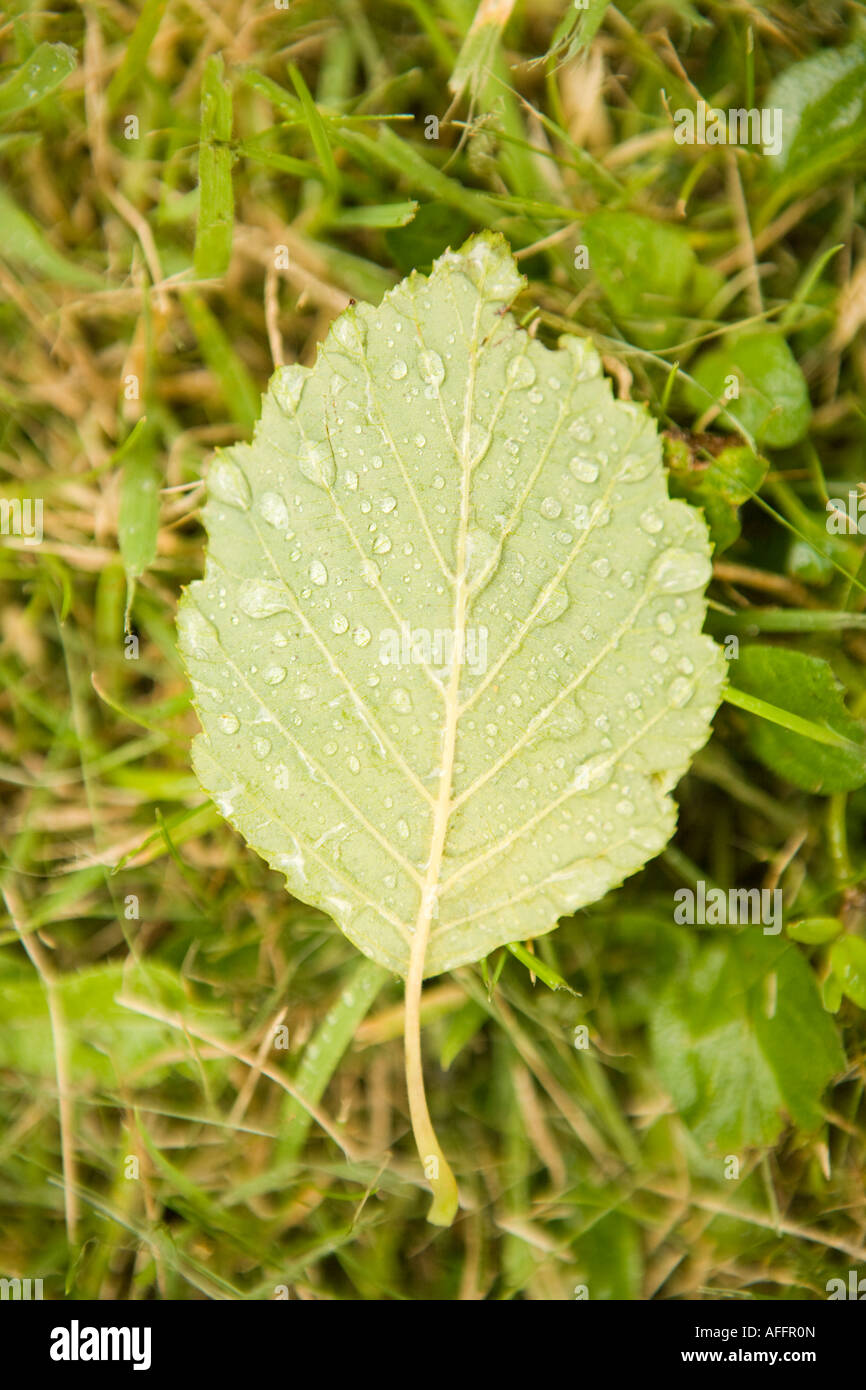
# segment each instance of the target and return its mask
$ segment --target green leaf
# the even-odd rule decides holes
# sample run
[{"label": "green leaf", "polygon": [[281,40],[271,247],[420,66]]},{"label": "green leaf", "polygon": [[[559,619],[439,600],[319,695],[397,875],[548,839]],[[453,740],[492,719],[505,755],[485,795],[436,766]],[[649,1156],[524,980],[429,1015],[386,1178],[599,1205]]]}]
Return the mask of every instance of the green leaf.
[{"label": "green leaf", "polygon": [[787,925],[787,935],[793,940],[807,944],[823,944],[835,938],[843,928],[837,918],[825,917],[812,917]]},{"label": "green leaf", "polygon": [[[759,332],[733,338],[720,347],[707,352],[700,358],[692,374],[696,385],[686,384],[684,394],[687,404],[700,416],[715,403],[721,402],[724,407],[721,418],[729,417],[743,425],[757,443],[780,448],[792,445],[805,436],[811,419],[811,406],[803,373],[783,338],[772,332]],[[739,396],[730,399],[726,392],[735,388]]]},{"label": "green leaf", "polygon": [[764,106],[782,110],[783,147],[778,155],[768,157],[770,166],[780,175],[794,180],[797,185],[817,182],[821,172],[860,152],[866,145],[866,42],[861,39],[847,47],[823,51],[789,67],[772,84],[764,100]]},{"label": "green leaf", "polygon": [[[331,913],[362,950],[399,974],[408,973],[413,925],[431,886],[438,901],[425,970],[428,977],[554,927],[558,916],[600,896],[661,849],[674,826],[670,790],[707,734],[724,667],[715,645],[700,634],[708,567],[706,530],[695,511],[667,499],[656,429],[644,408],[614,401],[594,349],[570,337],[553,353],[521,331],[504,311],[521,282],[502,240],[482,236],[442,258],[429,282],[414,276],[389,293],[380,309],[350,308],[333,326],[314,370],[284,367],[272,380],[254,442],[221,452],[211,470],[206,518],[210,539],[207,578],[192,586],[181,611],[181,638],[204,730],[194,750],[202,782],[254,847],[285,874],[291,892]],[[423,651],[452,633],[464,663]]]},{"label": "green leaf", "polygon": [[207,366],[219,383],[227,407],[233,409],[236,420],[245,431],[252,430],[258,413],[258,393],[253,379],[219,320],[202,298],[191,291],[181,292],[181,301]]},{"label": "green leaf", "polygon": [[414,201],[407,201],[347,208],[336,215],[330,221],[330,225],[339,227],[398,228],[408,225],[416,215],[419,205]]},{"label": "green leaf", "polygon": [[832,972],[838,981],[842,994],[862,1009],[866,1009],[866,940],[847,934],[834,943],[830,953],[830,964]]},{"label": "green leaf", "polygon": [[222,275],[228,267],[231,258],[234,210],[231,167],[232,155],[229,143],[232,135],[232,86],[223,80],[223,60],[221,55],[213,55],[206,62],[202,81],[199,168],[200,199],[194,258],[195,275],[204,278]]},{"label": "green leaf", "polygon": [[133,32],[126,44],[123,58],[108,86],[107,99],[110,109],[114,110],[126,91],[141,75],[145,69],[148,55],[165,13],[168,0],[144,0]]},{"label": "green leaf", "polygon": [[304,115],[318,162],[327,185],[335,192],[339,186],[339,174],[326,129],[318,108],[300,72],[294,65],[290,64],[288,71],[303,108]]},{"label": "green leaf", "polygon": [[650,350],[673,345],[685,334],[686,321],[683,315],[701,309],[723,283],[720,276],[699,264],[684,230],[631,212],[600,210],[585,220],[582,237],[589,254],[590,269],[597,279],[612,310],[634,342]]},{"label": "green leaf", "polygon": [[714,939],[691,958],[657,1003],[651,1017],[651,1041],[658,1071],[680,1114],[701,1144],[711,1144],[722,1151],[772,1143],[781,1131],[785,1116],[807,1131],[821,1124],[821,1093],[845,1062],[834,1025],[823,1009],[813,973],[795,946],[750,930]]},{"label": "green leaf", "polygon": [[472,999],[468,1001],[452,1015],[447,1024],[439,1055],[440,1066],[445,1070],[449,1070],[456,1058],[478,1033],[488,1020],[488,1013]]},{"label": "green leaf", "polygon": [[731,663],[731,682],[736,688],[807,721],[818,731],[833,735],[843,746],[834,747],[760,718],[748,718],[748,733],[750,749],[765,765],[782,777],[809,792],[828,793],[855,789],[866,783],[866,731],[862,722],[849,714],[842,697],[842,690],[827,661],[785,648],[755,644],[745,647],[736,661]]},{"label": "green leaf", "polygon": [[[738,539],[741,530],[738,510],[760,487],[768,468],[768,462],[746,446],[736,445],[721,448],[716,456],[705,457],[693,447],[692,437],[670,437],[666,435],[664,439],[665,460],[669,470],[669,486],[671,494],[703,508],[716,553],[720,554]],[[700,445],[706,439],[707,446],[720,443],[718,436],[708,435],[693,441]]]},{"label": "green leaf", "polygon": [[386,231],[385,240],[390,254],[401,271],[407,273],[415,269],[428,273],[435,259],[454,241],[461,241],[468,236],[471,225],[470,220],[454,208],[436,203],[427,203],[420,206],[412,221],[403,227]]},{"label": "green leaf", "polygon": [[645,408],[614,400],[595,349],[571,336],[552,351],[519,328],[507,309],[523,283],[503,239],[484,233],[439,260],[429,281],[415,274],[387,293],[381,306],[353,305],[334,324],[313,368],[284,367],[272,379],[253,443],[221,451],[211,469],[205,519],[209,535],[206,578],[190,587],[181,607],[178,630],[203,730],[193,747],[196,772],[221,811],[303,900],[327,911],[361,951],[407,980],[407,1043],[421,979],[485,957],[493,948],[550,931],[560,918],[619,884],[665,845],[676,823],[671,791],[704,740],[719,697],[725,662],[701,629],[710,569],[707,531],[697,511],[667,497],[658,434]]},{"label": "green leaf", "polygon": [[584,4],[567,7],[558,27],[553,36],[550,49],[545,56],[549,59],[557,58],[559,64],[567,63],[574,58],[591,43],[602,23],[609,5],[609,0],[585,0]]},{"label": "green leaf", "polygon": [[77,66],[77,58],[74,50],[65,43],[46,43],[38,45],[16,72],[0,85],[0,117],[4,117],[37,104],[64,82]]},{"label": "green leaf", "polygon": [[588,1298],[594,1301],[633,1301],[641,1299],[643,1264],[640,1232],[635,1222],[619,1211],[612,1211],[598,1218],[587,1209],[588,1229],[583,1232],[575,1243],[573,1256],[579,1281],[586,1287]]}]

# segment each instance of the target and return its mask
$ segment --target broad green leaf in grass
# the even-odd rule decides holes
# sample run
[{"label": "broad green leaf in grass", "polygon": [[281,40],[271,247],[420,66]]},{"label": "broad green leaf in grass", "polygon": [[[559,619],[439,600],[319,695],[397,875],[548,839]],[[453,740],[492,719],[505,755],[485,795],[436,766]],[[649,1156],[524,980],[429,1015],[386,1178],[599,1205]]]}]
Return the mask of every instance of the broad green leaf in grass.
[{"label": "broad green leaf in grass", "polygon": [[811,917],[789,924],[786,929],[788,936],[793,940],[806,944],[825,944],[839,935],[842,930],[842,924],[838,919],[829,917]]},{"label": "broad green leaf in grass", "polygon": [[866,942],[860,937],[845,935],[835,942],[830,953],[831,972],[836,977],[842,994],[862,1009],[866,1009]]},{"label": "broad green leaf in grass", "polygon": [[632,212],[600,209],[585,220],[582,237],[588,249],[590,269],[597,279],[615,316],[634,343],[649,349],[663,348],[695,334],[691,317],[699,312],[723,284],[720,274],[699,264],[684,230]]},{"label": "broad green leaf in grass", "polygon": [[731,682],[734,687],[815,725],[818,730],[837,735],[841,746],[831,746],[756,715],[747,715],[749,745],[753,754],[774,772],[805,791],[824,794],[854,790],[866,783],[866,726],[846,709],[842,689],[827,661],[779,646],[757,644],[744,647],[738,659],[731,664]]},{"label": "broad green leaf in grass", "polygon": [[845,1061],[834,1025],[823,1010],[814,976],[796,946],[779,938],[764,936],[758,927],[710,941],[681,971],[655,1003],[651,1020],[651,1041],[658,1071],[676,1107],[699,1141],[722,1152],[774,1142],[786,1117],[806,1130],[816,1128],[822,1120],[821,1094]]},{"label": "broad green leaf in grass", "polygon": [[825,50],[787,68],[772,84],[764,100],[765,107],[782,111],[782,148],[776,156],[768,156],[769,168],[796,186],[817,183],[823,170],[866,151],[866,41],[861,38],[844,48]]},{"label": "broad green leaf in grass", "polygon": [[[806,435],[811,417],[811,407],[805,378],[787,343],[778,333],[767,331],[739,336],[703,354],[693,371],[695,385],[687,383],[684,393],[687,402],[699,417],[716,403],[723,405],[722,422],[728,417],[742,424],[758,444],[778,448],[792,446]],[[734,388],[738,395],[729,395]]]},{"label": "broad green leaf in grass", "polygon": [[417,270],[429,272],[435,259],[455,240],[461,241],[469,235],[472,223],[456,209],[439,203],[426,203],[421,205],[410,223],[403,227],[390,229],[385,232],[385,240],[390,254],[399,269],[405,273]]},{"label": "broad green leaf in grass", "polygon": [[[285,879],[294,895],[327,911],[361,951],[407,980],[406,1037],[410,1100],[421,1155],[444,1161],[429,1127],[420,1079],[418,1004],[422,979],[482,958],[497,946],[538,936],[636,871],[665,845],[676,823],[672,789],[707,735],[723,682],[722,654],[701,632],[710,567],[707,531],[698,511],[667,496],[658,435],[645,407],[615,401],[592,346],[569,336],[553,351],[520,329],[507,309],[523,285],[505,241],[486,232],[437,260],[429,280],[414,273],[373,306],[353,305],[334,323],[313,368],[283,367],[271,381],[253,443],[221,451],[211,468],[205,519],[209,535],[206,577],[190,587],[181,606],[178,631],[203,729],[194,745],[195,770],[222,813]],[[433,1179],[438,1221],[457,1200]]]}]

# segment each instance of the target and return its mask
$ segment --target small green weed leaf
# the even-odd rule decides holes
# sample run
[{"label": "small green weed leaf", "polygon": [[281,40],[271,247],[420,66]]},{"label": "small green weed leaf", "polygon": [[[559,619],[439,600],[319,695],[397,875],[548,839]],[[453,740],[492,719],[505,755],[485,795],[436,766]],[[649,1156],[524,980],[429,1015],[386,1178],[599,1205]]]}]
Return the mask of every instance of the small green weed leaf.
[{"label": "small green weed leaf", "polygon": [[866,1009],[866,941],[859,937],[845,935],[835,942],[830,953],[830,963],[832,972],[838,981],[842,994],[862,1009]]},{"label": "small green weed leaf", "polygon": [[[721,444],[719,436],[678,437],[665,434],[664,440],[665,461],[669,471],[669,488],[672,496],[679,497],[703,509],[716,553],[720,554],[738,539],[741,530],[738,510],[760,487],[768,467],[767,461],[746,446],[735,444],[722,447],[714,457],[709,451]],[[706,443],[706,451],[695,447]]]},{"label": "small green weed leaf", "polygon": [[659,1073],[676,1106],[698,1141],[724,1150],[772,1143],[780,1132],[785,1115],[807,1131],[821,1124],[821,1092],[845,1062],[835,1028],[823,1008],[813,973],[795,946],[762,934],[755,928],[714,939],[692,958],[656,1004],[651,1019],[652,1046]]},{"label": "small green weed leaf", "polygon": [[771,168],[797,184],[816,183],[822,171],[866,148],[866,43],[861,39],[843,49],[828,49],[791,66],[771,85],[763,105],[782,110],[782,148],[778,155],[767,157]]},{"label": "small green weed leaf", "polygon": [[775,773],[807,791],[819,793],[853,790],[866,783],[866,727],[845,708],[842,689],[827,661],[782,647],[756,644],[745,647],[731,667],[731,682],[736,688],[803,719],[847,741],[847,747],[833,747],[758,717],[748,716],[749,742],[752,752]]},{"label": "small green weed leaf", "polygon": [[791,939],[806,944],[824,944],[834,939],[842,931],[842,926],[838,919],[829,917],[811,917],[789,924],[787,928],[787,934]]},{"label": "small green weed leaf", "polygon": [[389,252],[399,269],[406,274],[416,269],[428,274],[437,257],[443,253],[453,241],[462,241],[470,234],[471,220],[454,208],[437,203],[425,203],[420,206],[411,222],[404,227],[389,229],[384,235]]},{"label": "small green weed leaf", "polygon": [[631,212],[600,210],[586,219],[582,236],[589,253],[589,263],[612,310],[634,342],[648,349],[673,345],[686,334],[686,321],[681,315],[701,309],[721,285],[722,278],[699,264],[684,230]]},{"label": "small green weed leaf", "polygon": [[[715,403],[721,402],[726,415],[741,423],[757,443],[779,448],[790,446],[805,436],[811,417],[811,406],[803,373],[784,339],[774,332],[758,332],[731,339],[722,347],[708,351],[699,360],[692,374],[697,385],[686,384],[683,396],[699,417]],[[733,388],[739,393],[735,398],[728,394]]]},{"label": "small green weed leaf", "polygon": [[353,305],[334,324],[313,368],[283,367],[271,381],[253,443],[221,451],[211,469],[205,519],[209,536],[206,577],[190,587],[179,612],[180,639],[203,729],[194,746],[195,771],[221,811],[303,900],[326,910],[361,951],[407,979],[407,1049],[422,978],[486,957],[496,947],[539,935],[637,870],[666,844],[676,823],[671,791],[708,734],[723,680],[722,654],[701,631],[710,568],[707,529],[696,510],[668,498],[657,430],[644,407],[615,401],[592,346],[570,336],[552,351],[519,328],[507,309],[523,283],[503,239],[485,233],[439,259],[429,280],[415,274],[387,293],[381,306]]}]

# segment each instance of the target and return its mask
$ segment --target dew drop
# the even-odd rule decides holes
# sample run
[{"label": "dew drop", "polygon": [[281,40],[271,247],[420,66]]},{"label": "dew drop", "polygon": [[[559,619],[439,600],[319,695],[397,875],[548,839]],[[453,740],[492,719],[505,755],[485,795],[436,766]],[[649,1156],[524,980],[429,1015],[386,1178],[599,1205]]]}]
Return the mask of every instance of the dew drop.
[{"label": "dew drop", "polygon": [[392,496],[387,496],[379,500],[379,506],[383,513],[389,513],[395,509],[397,505],[397,500]]},{"label": "dew drop", "polygon": [[676,631],[676,624],[671,614],[666,610],[661,610],[656,617],[656,625],[663,634],[670,636]]},{"label": "dew drop", "polygon": [[517,356],[510,361],[506,373],[508,382],[517,389],[524,389],[532,386],[536,379],[536,370],[529,358],[525,356]]},{"label": "dew drop", "polygon": [[289,511],[284,499],[277,493],[269,491],[262,495],[259,504],[259,510],[264,520],[270,525],[281,531],[287,530],[289,523]]},{"label": "dew drop", "polygon": [[239,720],[233,713],[223,713],[218,716],[217,723],[222,732],[227,735],[232,735],[237,732],[239,725]]},{"label": "dew drop", "polygon": [[209,494],[227,504],[242,510],[248,510],[251,500],[251,492],[248,480],[240,466],[225,454],[219,454],[212,464],[208,475],[207,484]]},{"label": "dew drop", "polygon": [[316,559],[311,562],[309,569],[309,576],[312,582],[318,586],[324,586],[328,580],[328,573],[324,564],[320,560]]},{"label": "dew drop", "polygon": [[270,686],[275,686],[280,684],[285,680],[287,673],[285,668],[280,666],[271,666],[263,674],[263,681]]},{"label": "dew drop", "polygon": [[348,629],[349,623],[347,617],[341,613],[335,613],[332,618],[331,623],[331,628],[334,633],[338,635],[344,634]]},{"label": "dew drop", "polygon": [[694,692],[694,687],[692,682],[681,676],[674,679],[669,688],[669,696],[672,704],[677,708],[682,708],[691,699]]},{"label": "dew drop", "polygon": [[407,375],[408,369],[406,362],[402,359],[396,359],[391,366],[390,374],[393,380],[401,380]]},{"label": "dew drop", "polygon": [[409,692],[399,686],[390,693],[389,702],[394,709],[400,713],[410,713],[412,709],[412,701]]},{"label": "dew drop", "polygon": [[640,526],[646,532],[650,534],[656,534],[663,529],[664,523],[660,515],[654,510],[650,509],[642,513],[639,519]]},{"label": "dew drop", "polygon": [[347,761],[347,765],[351,773],[356,774],[360,773],[360,763],[358,759],[355,755],[351,755]]},{"label": "dew drop", "polygon": [[625,458],[618,474],[620,480],[628,482],[638,482],[646,478],[652,471],[656,463],[656,456],[650,452],[641,455],[629,454]]},{"label": "dew drop", "polygon": [[369,643],[371,639],[371,633],[365,626],[360,625],[354,629],[352,636],[355,643],[358,647],[366,647]]},{"label": "dew drop", "polygon": [[258,737],[253,740],[252,745],[254,756],[260,760],[265,758],[271,750],[271,742],[267,739],[262,737]]},{"label": "dew drop", "polygon": [[444,380],[445,370],[442,358],[435,350],[428,349],[422,351],[419,355],[419,365],[422,377],[429,385],[438,386]]},{"label": "dew drop", "polygon": [[298,700],[303,701],[313,700],[316,696],[316,688],[307,682],[300,682],[295,689],[295,695]]},{"label": "dew drop", "polygon": [[362,352],[366,335],[365,328],[350,311],[346,311],[333,323],[333,334],[338,343],[349,352],[358,353]]},{"label": "dew drop", "polygon": [[219,655],[218,645],[219,641],[217,629],[198,609],[185,606],[179,611],[177,623],[181,649],[188,655],[200,659],[213,661],[218,659]]},{"label": "dew drop", "polygon": [[581,456],[575,456],[569,462],[569,466],[572,472],[581,482],[592,483],[597,480],[599,473],[599,468],[597,464]]},{"label": "dew drop", "polygon": [[603,755],[598,755],[581,763],[576,770],[572,783],[572,788],[576,791],[588,790],[601,785],[611,777],[613,769],[612,765],[608,758]]},{"label": "dew drop", "polygon": [[255,619],[262,619],[283,611],[289,611],[291,606],[285,588],[269,581],[257,580],[248,580],[242,585],[238,599],[238,607],[248,616]]},{"label": "dew drop", "polygon": [[542,515],[551,520],[558,518],[562,512],[562,506],[558,499],[552,496],[546,496],[541,503],[540,508]]},{"label": "dew drop", "polygon": [[556,620],[565,612],[569,605],[568,593],[563,589],[556,589],[547,599],[538,614],[536,621],[543,626]]},{"label": "dew drop", "polygon": [[704,555],[697,552],[674,548],[667,551],[657,558],[650,570],[648,578],[651,585],[664,592],[675,593],[685,592],[704,587],[709,580],[712,572],[709,559]]},{"label": "dew drop", "polygon": [[270,384],[270,388],[276,402],[283,411],[291,416],[295,415],[308,374],[308,369],[301,368],[298,364],[291,364],[280,369],[274,376]]},{"label": "dew drop", "polygon": [[332,454],[324,445],[314,443],[310,441],[303,441],[299,449],[298,462],[300,470],[309,481],[322,488],[329,488],[334,482],[336,470]]}]

